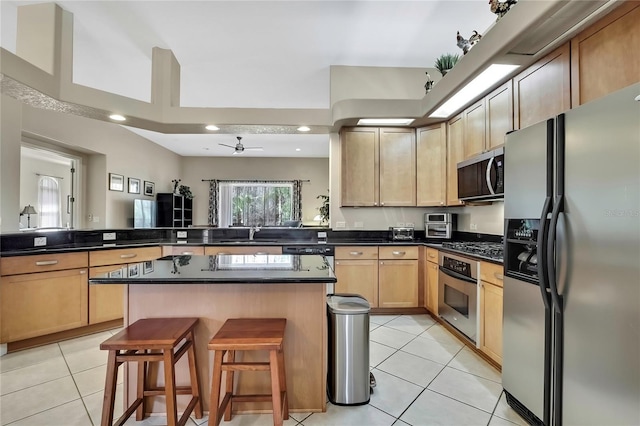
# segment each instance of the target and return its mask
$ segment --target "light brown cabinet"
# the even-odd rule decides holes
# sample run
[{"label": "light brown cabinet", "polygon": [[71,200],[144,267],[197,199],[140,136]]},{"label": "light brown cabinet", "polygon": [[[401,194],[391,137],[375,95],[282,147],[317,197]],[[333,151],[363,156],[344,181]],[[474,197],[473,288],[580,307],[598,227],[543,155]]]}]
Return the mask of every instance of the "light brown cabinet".
[{"label": "light brown cabinet", "polygon": [[79,253],[12,257],[1,259],[0,270],[3,276],[0,285],[0,343],[7,343],[67,330],[87,325],[88,317],[88,286],[87,253]]},{"label": "light brown cabinet", "polygon": [[485,145],[484,150],[491,150],[503,145],[505,141],[505,137],[506,133],[513,130],[513,82],[510,80],[497,88],[485,97],[485,126],[486,130]]},{"label": "light brown cabinet", "polygon": [[415,133],[414,129],[398,128],[345,128],[340,132],[341,150],[341,178],[342,186],[341,206],[416,206],[416,172],[415,168],[416,160]]},{"label": "light brown cabinet", "polygon": [[483,98],[467,108],[463,111],[464,121],[464,129],[463,133],[464,137],[464,160],[482,153],[485,149],[485,137],[486,133],[485,122],[485,99]]},{"label": "light brown cabinet", "polygon": [[446,164],[446,124],[442,123],[427,127],[417,129],[416,158],[416,202],[417,206],[444,206],[446,202],[447,186],[446,174],[447,170]]},{"label": "light brown cabinet", "polygon": [[[123,276],[127,276],[129,265],[138,264],[138,273],[142,273],[144,262],[153,261],[161,256],[162,251],[161,247],[144,247],[140,248],[133,248],[93,251],[89,253],[90,277],[120,269]],[[124,294],[126,286],[122,284],[95,284],[89,286],[89,324],[93,324],[120,319],[124,316]]]},{"label": "light brown cabinet", "polygon": [[187,246],[174,245],[170,246],[162,246],[162,256],[169,256],[192,255],[204,255],[204,246]]},{"label": "light brown cabinet", "polygon": [[570,47],[568,42],[544,57],[513,78],[514,106],[514,125],[516,129],[521,129],[555,116],[571,108],[570,59]]},{"label": "light brown cabinet", "polygon": [[479,341],[481,350],[500,365],[502,364],[503,325],[503,266],[481,261],[480,267],[481,292],[480,293],[480,332]]},{"label": "light brown cabinet", "polygon": [[446,205],[452,206],[463,205],[462,201],[458,199],[457,163],[464,160],[464,117],[462,113],[447,122],[447,182],[446,186],[447,194]]},{"label": "light brown cabinet", "polygon": [[640,3],[630,1],[616,9],[604,18],[586,29],[571,40],[571,79],[572,105],[575,107],[613,92],[638,82],[640,78],[640,56],[637,52],[640,35]]},{"label": "light brown cabinet", "polygon": [[426,278],[426,294],[425,298],[428,311],[437,316],[438,314],[438,258],[439,254],[437,250],[432,248],[426,248],[426,260],[425,264],[426,272],[425,274]]},{"label": "light brown cabinet", "polygon": [[337,279],[335,286],[335,293],[343,293],[358,294],[365,298],[369,302],[371,307],[378,307],[378,247],[366,246],[344,246],[340,247],[336,247],[334,271]]},{"label": "light brown cabinet", "polygon": [[379,249],[379,266],[378,270],[379,282],[379,307],[384,308],[397,308],[418,307],[418,254],[419,250],[417,246],[381,246]]}]

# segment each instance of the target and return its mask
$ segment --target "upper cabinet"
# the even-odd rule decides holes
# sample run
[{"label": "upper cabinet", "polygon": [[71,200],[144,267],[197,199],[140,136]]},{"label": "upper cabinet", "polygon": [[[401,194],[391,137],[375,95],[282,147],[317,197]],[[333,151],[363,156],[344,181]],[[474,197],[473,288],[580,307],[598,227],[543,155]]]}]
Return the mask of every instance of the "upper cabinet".
[{"label": "upper cabinet", "polygon": [[465,159],[475,156],[481,153],[485,150],[485,99],[483,98],[469,107],[463,112],[464,120],[464,145],[463,150]]},{"label": "upper cabinet", "polygon": [[516,129],[521,129],[564,112],[570,108],[570,47],[568,42],[544,57],[513,78],[514,104],[514,124]]},{"label": "upper cabinet", "polygon": [[514,129],[513,124],[513,82],[509,80],[485,97],[485,127],[486,131],[485,150],[492,150],[504,144],[506,133]]},{"label": "upper cabinet", "polygon": [[442,123],[423,128],[417,129],[416,166],[416,184],[417,206],[441,206],[446,205],[446,124]]},{"label": "upper cabinet", "polygon": [[579,34],[571,42],[571,59],[572,103],[575,107],[638,82],[640,78],[640,56],[637,49],[640,44],[640,2],[628,2]]},{"label": "upper cabinet", "polygon": [[447,181],[446,188],[447,194],[446,201],[446,205],[453,206],[464,204],[458,198],[457,163],[464,160],[464,114],[460,114],[448,121],[447,128],[448,128],[447,135]]},{"label": "upper cabinet", "polygon": [[416,153],[415,130],[403,128],[345,128],[340,133],[342,164],[342,189],[341,206],[416,206]]}]

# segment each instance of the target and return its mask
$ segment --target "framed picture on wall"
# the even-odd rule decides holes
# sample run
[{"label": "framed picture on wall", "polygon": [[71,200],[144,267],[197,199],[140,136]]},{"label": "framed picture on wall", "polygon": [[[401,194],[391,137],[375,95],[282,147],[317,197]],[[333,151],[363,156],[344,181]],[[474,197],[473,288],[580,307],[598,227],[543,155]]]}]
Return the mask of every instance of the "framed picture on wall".
[{"label": "framed picture on wall", "polygon": [[124,191],[124,176],[112,173],[109,173],[109,190],[116,191]]},{"label": "framed picture on wall", "polygon": [[154,196],[155,192],[155,184],[152,182],[148,181],[144,181],[144,195],[149,196]]},{"label": "framed picture on wall", "polygon": [[134,264],[129,264],[128,267],[128,272],[127,276],[130,277],[136,277],[140,276],[140,268],[141,264],[140,263],[136,263]]},{"label": "framed picture on wall", "polygon": [[128,178],[128,193],[136,194],[140,194],[140,179],[133,178],[129,177],[131,178]]},{"label": "framed picture on wall", "polygon": [[143,264],[143,274],[148,274],[154,271],[154,261],[152,260],[148,260],[150,261],[145,261]]}]

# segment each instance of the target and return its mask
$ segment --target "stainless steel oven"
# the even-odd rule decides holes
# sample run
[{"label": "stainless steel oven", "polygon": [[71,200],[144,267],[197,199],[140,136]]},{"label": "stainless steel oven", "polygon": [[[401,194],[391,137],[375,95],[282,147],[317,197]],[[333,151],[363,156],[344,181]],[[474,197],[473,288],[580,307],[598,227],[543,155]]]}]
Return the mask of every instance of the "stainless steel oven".
[{"label": "stainless steel oven", "polygon": [[478,291],[477,282],[478,262],[471,259],[440,251],[439,260],[439,277],[438,308],[439,316],[475,343],[478,330]]}]

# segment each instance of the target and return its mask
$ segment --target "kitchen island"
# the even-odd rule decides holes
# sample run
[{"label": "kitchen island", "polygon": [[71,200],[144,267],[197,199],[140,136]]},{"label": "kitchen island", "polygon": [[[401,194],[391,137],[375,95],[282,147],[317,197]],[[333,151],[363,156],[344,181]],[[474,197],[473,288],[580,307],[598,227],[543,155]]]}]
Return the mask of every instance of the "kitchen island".
[{"label": "kitchen island", "polygon": [[[204,409],[208,411],[213,356],[206,344],[227,319],[249,317],[260,318],[281,317],[287,319],[284,348],[290,411],[307,412],[322,412],[326,410],[326,361],[327,357],[326,284],[337,282],[335,275],[322,255],[219,255],[215,256],[170,256],[139,264],[139,271],[128,269],[127,273],[120,269],[89,279],[90,285],[128,284],[125,293],[125,327],[141,318],[162,317],[199,317],[200,321],[196,329],[196,352]],[[242,373],[237,385],[240,393],[270,393],[269,372]],[[135,398],[136,365],[128,362],[125,378],[125,398],[130,404]],[[238,410],[242,412],[262,412],[271,410],[270,403],[238,403]],[[176,365],[176,383],[180,385],[189,383],[186,359]],[[151,413],[161,413],[165,410],[163,398],[158,396],[148,406]],[[186,395],[177,397],[179,411],[184,409],[190,398]],[[163,383],[162,370],[158,374],[158,385]]]}]

